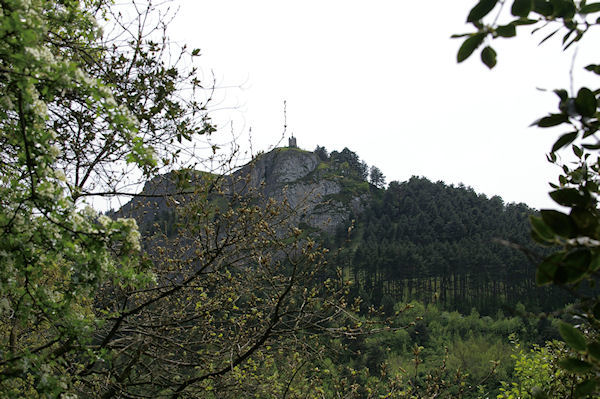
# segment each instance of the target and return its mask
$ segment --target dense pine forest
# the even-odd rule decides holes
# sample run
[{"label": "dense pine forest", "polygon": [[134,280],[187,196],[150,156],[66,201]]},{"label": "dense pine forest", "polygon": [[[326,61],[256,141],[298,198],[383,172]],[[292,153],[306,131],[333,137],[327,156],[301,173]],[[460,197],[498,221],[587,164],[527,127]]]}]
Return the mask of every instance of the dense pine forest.
[{"label": "dense pine forest", "polygon": [[391,182],[386,189],[377,189],[372,186],[373,200],[356,218],[350,242],[346,242],[344,228],[338,233],[336,242],[344,248],[340,256],[340,262],[348,267],[361,297],[368,298],[375,305],[418,299],[424,303],[435,303],[445,308],[468,312],[473,307],[484,313],[491,314],[504,306],[512,307],[520,301],[532,310],[550,310],[565,304],[569,297],[557,290],[535,287],[535,260],[542,257],[544,250],[530,238],[528,217],[536,212],[524,204],[505,204],[499,196],[488,198],[465,186],[449,186],[441,182],[432,183],[425,178],[415,177],[405,182]]}]

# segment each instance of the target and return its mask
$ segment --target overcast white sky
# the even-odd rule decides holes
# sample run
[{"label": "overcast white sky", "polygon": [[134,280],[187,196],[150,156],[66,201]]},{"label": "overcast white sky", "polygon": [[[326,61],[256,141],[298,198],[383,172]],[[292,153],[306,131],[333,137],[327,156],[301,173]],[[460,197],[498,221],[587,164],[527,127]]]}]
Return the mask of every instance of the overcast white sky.
[{"label": "overcast white sky", "polygon": [[[459,66],[455,60],[460,41],[450,39],[451,34],[472,31],[464,22],[475,0],[392,1],[384,0],[357,1],[349,0],[177,0],[181,10],[172,25],[171,38],[202,50],[199,60],[205,74],[214,72],[219,88],[213,107],[213,116],[222,128],[224,137],[229,137],[231,122],[236,133],[245,134],[251,128],[255,150],[267,150],[281,140],[283,128],[283,101],[287,100],[288,133],[293,132],[301,148],[312,150],[319,144],[330,151],[350,148],[369,164],[378,166],[389,180],[407,180],[412,174],[456,184],[463,183],[488,196],[499,195],[507,202],[524,202],[536,208],[553,206],[547,195],[549,181],[555,181],[559,171],[545,160],[545,156],[560,131],[547,131],[528,127],[532,121],[557,108],[556,95],[535,89],[568,88],[571,53],[562,53],[557,41],[538,48],[537,43],[543,36],[531,37],[525,30],[515,39],[497,41],[493,45],[498,52],[498,66],[490,72],[479,60],[478,54]],[[576,90],[586,77],[580,67],[592,62],[584,52],[585,40],[577,56],[574,80]]]}]

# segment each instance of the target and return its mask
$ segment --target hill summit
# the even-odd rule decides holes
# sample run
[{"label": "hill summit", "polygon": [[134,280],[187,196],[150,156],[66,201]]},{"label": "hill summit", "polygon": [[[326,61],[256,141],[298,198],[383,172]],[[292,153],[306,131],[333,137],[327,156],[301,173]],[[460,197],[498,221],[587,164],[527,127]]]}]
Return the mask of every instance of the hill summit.
[{"label": "hill summit", "polygon": [[355,153],[347,149],[330,155],[302,150],[296,147],[281,147],[258,155],[250,162],[231,173],[220,175],[187,170],[171,172],[154,178],[146,183],[141,193],[126,204],[118,211],[118,215],[135,218],[143,231],[154,230],[150,227],[155,224],[164,225],[166,220],[173,220],[173,214],[180,198],[201,193],[194,191],[206,184],[207,180],[219,181],[220,189],[223,195],[234,192],[242,193],[248,190],[259,190],[264,198],[270,198],[279,202],[286,201],[289,209],[299,227],[317,232],[333,233],[342,225],[348,222],[365,207],[369,200],[372,189],[366,179],[366,165],[360,161]]}]

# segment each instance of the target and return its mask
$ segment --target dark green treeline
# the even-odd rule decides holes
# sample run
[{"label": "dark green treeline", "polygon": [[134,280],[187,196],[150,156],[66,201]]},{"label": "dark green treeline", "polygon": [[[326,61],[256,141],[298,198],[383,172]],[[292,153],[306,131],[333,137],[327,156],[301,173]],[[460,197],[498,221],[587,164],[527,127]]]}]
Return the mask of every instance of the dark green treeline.
[{"label": "dark green treeline", "polygon": [[488,198],[463,185],[449,186],[441,182],[434,183],[424,178],[414,177],[405,183],[391,182],[388,188],[380,190],[372,187],[372,202],[357,215],[353,232],[348,241],[346,229],[340,229],[334,244],[342,247],[338,254],[337,263],[344,266],[354,281],[355,294],[365,299],[365,304],[392,309],[395,302],[417,300],[427,303],[435,302],[443,307],[465,311],[475,308],[484,313],[492,313],[502,307],[514,308],[519,301],[531,310],[555,309],[569,300],[567,296],[559,291],[535,287],[535,265],[524,252],[498,241],[502,240],[522,246],[541,256],[543,250],[530,240],[528,218],[535,211],[523,204],[505,204],[499,196]]}]

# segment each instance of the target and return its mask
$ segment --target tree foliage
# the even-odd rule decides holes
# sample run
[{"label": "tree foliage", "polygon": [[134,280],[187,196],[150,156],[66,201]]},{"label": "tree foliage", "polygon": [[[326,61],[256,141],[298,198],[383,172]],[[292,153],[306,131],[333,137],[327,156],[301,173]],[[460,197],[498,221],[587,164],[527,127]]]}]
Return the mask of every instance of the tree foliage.
[{"label": "tree foliage", "polygon": [[426,303],[434,302],[446,308],[468,312],[473,307],[486,314],[494,314],[502,306],[514,307],[520,301],[528,308],[549,311],[568,302],[570,297],[559,290],[535,286],[535,270],[531,261],[525,254],[501,244],[498,239],[508,240],[532,250],[537,244],[529,237],[528,216],[535,211],[523,204],[505,204],[499,196],[488,198],[464,186],[449,186],[440,181],[435,183],[423,178],[413,177],[405,182],[391,182],[388,188],[372,193],[372,198],[356,218],[350,242],[340,233],[342,248],[339,262],[347,267],[355,283],[352,290],[363,298],[363,304],[384,305],[387,310],[396,302],[417,299]]},{"label": "tree foliage", "polygon": [[331,151],[330,157],[334,164],[337,164],[343,175],[354,177],[360,180],[366,180],[368,176],[368,168],[365,162],[360,160],[357,154],[345,147],[341,152],[335,151]]},{"label": "tree foliage", "polygon": [[[76,135],[56,124],[54,118],[71,118],[77,111],[63,104],[76,97],[95,120],[120,148],[130,155],[129,163],[147,172],[156,167],[155,151],[138,136],[137,123],[129,109],[118,104],[109,84],[89,74],[78,53],[79,47],[99,42],[101,36],[91,10],[102,5],[97,3],[33,1],[3,1],[0,13],[0,28],[2,39],[0,46],[0,98],[1,184],[0,228],[3,239],[0,245],[1,339],[0,384],[7,396],[30,396],[30,389],[41,395],[53,396],[69,388],[69,379],[65,373],[67,354],[78,353],[83,357],[97,321],[92,308],[92,301],[100,283],[114,279],[124,286],[143,284],[151,279],[139,257],[140,245],[136,224],[131,220],[114,220],[99,216],[90,208],[77,204],[73,191],[72,175],[59,166],[66,155],[63,137]],[[93,132],[79,131],[82,137],[94,143]]]},{"label": "tree foliage", "polygon": [[[336,336],[361,333],[342,297],[348,287],[336,270],[326,267],[322,249],[289,222],[291,208],[288,202],[270,203],[248,186],[246,177],[227,177],[225,168],[218,173],[195,172],[192,167],[215,160],[195,152],[197,139],[214,131],[206,112],[211,90],[202,86],[192,62],[200,51],[171,48],[165,32],[169,19],[149,2],[131,2],[124,11],[104,0],[67,1],[9,0],[0,2],[0,236],[0,391],[2,397],[102,397],[129,396],[207,397],[214,391],[217,398],[247,382],[269,383],[269,378],[259,378],[261,366],[271,364],[277,349],[290,348],[311,357],[306,340],[325,332]],[[155,236],[141,238],[135,219],[102,216],[85,203],[88,198],[103,198],[127,194],[148,201],[154,198],[179,207],[168,235],[155,228]],[[139,183],[170,169],[179,169],[159,192],[137,192]]]},{"label": "tree foliage", "polygon": [[385,177],[379,168],[373,165],[369,170],[369,177],[370,183],[379,188],[381,188],[385,186]]},{"label": "tree foliage", "polygon": [[[595,351],[597,335],[600,328],[600,299],[595,291],[580,291],[586,284],[595,287],[600,263],[600,215],[598,207],[600,161],[598,155],[597,133],[600,126],[597,97],[600,91],[597,87],[581,87],[574,91],[558,88],[554,92],[559,100],[558,109],[538,119],[532,124],[541,128],[560,127],[566,130],[555,142],[548,156],[550,163],[561,165],[562,172],[557,182],[552,184],[551,198],[564,210],[542,210],[540,216],[531,217],[532,234],[534,238],[542,244],[555,248],[554,252],[541,261],[537,268],[536,280],[538,285],[552,284],[579,293],[579,299],[572,311],[582,320],[574,327],[564,326],[560,331],[564,340],[576,354],[558,362],[565,370],[586,376],[573,391],[574,397],[583,397],[599,393],[600,381],[597,375],[587,373],[600,370],[600,359]],[[515,37],[526,26],[532,27],[534,33],[541,34],[546,31],[539,44],[558,36],[565,50],[577,43],[583,45],[586,34],[600,24],[600,4],[595,2],[564,0],[515,0],[511,2],[492,0],[480,0],[471,11],[467,20],[475,28],[474,32],[454,37],[466,37],[459,49],[457,58],[460,63],[485,43],[494,39]],[[487,45],[481,53],[482,60],[490,69],[495,65],[496,53]],[[572,152],[575,162],[563,164],[556,153],[563,150]],[[581,73],[599,74],[600,70],[596,64],[590,64]],[[510,5],[510,17],[506,19],[501,9]]]}]

